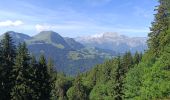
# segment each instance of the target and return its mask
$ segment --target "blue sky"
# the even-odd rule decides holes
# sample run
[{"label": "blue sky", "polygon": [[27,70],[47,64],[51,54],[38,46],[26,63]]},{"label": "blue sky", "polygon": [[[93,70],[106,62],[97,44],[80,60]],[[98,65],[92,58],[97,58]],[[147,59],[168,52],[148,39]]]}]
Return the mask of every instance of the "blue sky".
[{"label": "blue sky", "polygon": [[5,32],[10,30],[23,33],[30,35],[34,35],[41,31],[46,30],[51,30],[55,31],[59,33],[63,36],[75,37],[80,36],[84,36],[106,32],[118,32],[118,33],[130,36],[137,36],[135,37],[142,36],[146,36],[149,31],[150,24],[153,20],[154,16],[152,15],[156,12],[152,11],[157,4],[156,0],[0,0],[0,32],[1,34]]}]

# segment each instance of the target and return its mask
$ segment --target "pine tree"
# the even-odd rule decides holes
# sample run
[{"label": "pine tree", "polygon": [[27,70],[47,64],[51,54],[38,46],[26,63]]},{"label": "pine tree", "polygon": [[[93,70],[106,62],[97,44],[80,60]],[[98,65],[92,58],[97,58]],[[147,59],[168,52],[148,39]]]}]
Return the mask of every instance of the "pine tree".
[{"label": "pine tree", "polygon": [[134,64],[139,64],[139,63],[141,60],[140,54],[136,51],[136,52],[133,59]]},{"label": "pine tree", "polygon": [[93,76],[91,82],[92,80],[92,86],[95,86],[97,82],[97,75],[98,69],[96,65],[96,68],[94,68]]},{"label": "pine tree", "polygon": [[35,56],[33,55],[31,58],[30,66],[29,71],[29,75],[30,73],[29,78],[30,80],[28,86],[29,84],[29,86],[32,91],[32,93],[31,94],[33,99],[35,100],[39,100],[39,90],[38,92],[40,85],[39,87],[38,77],[37,79],[37,74],[39,70],[38,71],[39,66],[37,61],[36,60]]},{"label": "pine tree", "polygon": [[[170,9],[170,0],[159,0],[160,5],[156,7],[157,14],[155,14],[155,19],[153,23],[152,24],[151,33],[149,33],[149,38],[148,43],[149,49],[144,55],[141,62],[135,67],[130,70],[126,77],[125,84],[125,98],[128,100],[149,100],[147,99],[154,100],[161,99],[161,100],[165,99],[169,99],[170,84],[170,71],[168,70],[170,65],[170,58],[169,60],[170,52],[170,31],[169,27],[170,23],[170,13],[169,15]],[[141,55],[140,58],[141,60]]]},{"label": "pine tree", "polygon": [[123,82],[124,72],[125,72],[123,67],[122,66],[121,62],[121,58],[120,55],[117,59],[117,66],[115,74],[115,80],[114,93],[114,99],[117,100],[122,100],[123,98]]},{"label": "pine tree", "polygon": [[[165,39],[163,38],[168,34],[167,31],[169,27],[169,11],[168,11],[170,7],[169,5],[170,1],[166,0],[159,0],[160,5],[154,10],[157,11],[157,14],[155,14],[155,19],[153,23],[152,22],[152,27],[150,29],[151,31],[148,36],[149,36],[148,45],[150,49],[150,50],[154,52],[156,56],[159,56],[160,52],[160,50],[162,47],[164,43],[165,45],[166,41],[161,41]],[[168,39],[167,41],[169,41]]]},{"label": "pine tree", "polygon": [[1,99],[4,100],[9,100],[10,98],[10,94],[11,88],[13,87],[13,83],[14,79],[13,81],[11,77],[12,75],[12,69],[14,64],[14,60],[16,55],[16,48],[13,41],[11,35],[10,37],[9,33],[5,33],[3,40],[1,41],[0,48],[0,60],[1,58],[0,65],[0,91]]},{"label": "pine tree", "polygon": [[160,3],[158,11],[158,14],[156,15],[160,14],[161,15],[162,13],[162,17],[160,19],[162,25],[162,29],[160,33],[158,38],[160,41],[160,45],[159,49],[160,49],[164,46],[170,42],[169,40],[170,38],[169,39],[167,38],[166,37],[170,31],[169,32],[170,24],[169,26],[170,22],[170,3],[169,5],[170,1],[166,0],[161,0],[159,1]]},{"label": "pine tree", "polygon": [[48,60],[47,66],[49,75],[51,75],[52,74],[54,70],[53,71],[54,64],[53,60],[50,58]]},{"label": "pine tree", "polygon": [[127,73],[130,68],[134,66],[132,66],[133,64],[133,58],[130,52],[126,52],[122,59],[122,66],[124,70],[123,69],[124,73],[123,71],[124,74]]},{"label": "pine tree", "polygon": [[40,95],[39,94],[40,98],[38,99],[43,100],[48,100],[50,97],[51,88],[50,75],[49,75],[47,66],[45,57],[42,55],[41,54],[39,61],[39,68],[37,74],[37,78],[39,82],[39,86],[37,87],[39,87],[39,91]]},{"label": "pine tree", "polygon": [[30,57],[28,51],[28,50],[25,43],[21,44],[19,44],[17,52],[16,60],[15,61],[15,65],[13,69],[13,77],[15,80],[14,86],[11,93],[12,99],[13,100],[27,100],[32,99],[32,97],[30,93],[31,93],[31,90],[29,86],[28,87],[28,83],[29,77],[28,79],[29,71],[29,65]]},{"label": "pine tree", "polygon": [[63,74],[57,74],[57,77],[54,83],[54,86],[52,90],[52,95],[53,95],[51,99],[53,100],[57,100],[55,99],[60,100],[67,100],[67,94],[66,96],[67,91],[72,85],[72,83],[70,79],[67,78],[69,77],[67,77]]},{"label": "pine tree", "polygon": [[72,87],[68,90],[67,95],[69,100],[87,100],[88,98],[86,91],[86,90],[85,86],[82,84],[82,80],[79,74],[78,76],[75,80],[73,87]]},{"label": "pine tree", "polygon": [[50,95],[53,95],[53,88],[55,88],[55,81],[57,80],[57,76],[55,75],[57,75],[57,71],[55,70],[54,69],[54,63],[51,57],[50,59],[49,57],[47,65],[47,69],[49,77],[49,81],[50,85],[49,83],[51,90],[50,89],[51,93]]},{"label": "pine tree", "polygon": [[78,76],[75,81],[75,84],[74,85],[77,91],[77,99],[81,99],[84,100],[82,99],[86,100],[87,96],[85,89],[86,88],[82,85],[82,81],[80,77],[81,76]]}]

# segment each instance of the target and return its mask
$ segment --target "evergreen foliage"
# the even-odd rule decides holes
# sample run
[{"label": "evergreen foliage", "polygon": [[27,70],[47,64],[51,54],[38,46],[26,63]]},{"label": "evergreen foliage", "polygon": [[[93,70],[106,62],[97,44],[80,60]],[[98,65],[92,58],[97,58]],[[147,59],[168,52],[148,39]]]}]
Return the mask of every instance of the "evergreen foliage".
[{"label": "evergreen foliage", "polygon": [[8,33],[6,33],[3,39],[0,44],[0,92],[1,100],[169,100],[170,98],[170,28],[170,0],[159,0],[160,5],[156,7],[157,14],[155,14],[155,19],[152,24],[151,31],[148,36],[149,36],[148,43],[149,48],[144,54],[136,52],[134,55],[127,51],[124,55],[116,57],[110,60],[106,61],[102,64],[97,65],[92,69],[85,73],[79,75],[73,78],[67,76],[58,72],[53,69],[53,62],[50,58],[47,64],[46,58],[42,55],[40,56],[38,61],[34,56],[29,53],[25,43],[20,43],[17,49]]},{"label": "evergreen foliage", "polygon": [[13,83],[14,81],[11,76],[13,75],[12,70],[13,65],[14,67],[14,62],[16,54],[15,48],[16,50],[16,48],[13,41],[11,37],[8,33],[5,33],[4,37],[0,44],[0,91],[1,99],[4,100],[9,100],[11,99],[10,96],[11,98],[10,93],[12,86],[13,88]]},{"label": "evergreen foliage", "polygon": [[[26,45],[26,43],[19,43],[17,50],[11,37],[8,33],[5,33],[3,40],[0,43],[0,92],[1,100],[49,100],[51,91],[51,85],[52,83],[50,75],[52,73],[48,71],[47,65],[44,56],[41,56],[39,62],[37,62],[35,56],[31,57]],[[52,67],[52,64],[49,63],[49,66]]]}]

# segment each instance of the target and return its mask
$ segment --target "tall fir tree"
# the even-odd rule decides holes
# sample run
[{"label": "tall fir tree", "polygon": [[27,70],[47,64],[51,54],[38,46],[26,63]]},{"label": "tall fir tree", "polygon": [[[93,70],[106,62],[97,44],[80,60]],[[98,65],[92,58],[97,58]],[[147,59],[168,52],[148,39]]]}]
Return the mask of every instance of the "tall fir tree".
[{"label": "tall fir tree", "polygon": [[45,57],[42,55],[41,54],[39,61],[39,65],[38,69],[37,78],[39,82],[39,90],[40,96],[39,94],[40,98],[38,99],[43,100],[49,100],[51,91],[51,82],[50,75],[49,75],[47,66]]},{"label": "tall fir tree", "polygon": [[115,82],[114,86],[115,84],[114,89],[114,99],[117,100],[122,100],[123,98],[123,80],[124,74],[125,72],[123,67],[122,66],[121,59],[120,55],[117,59],[117,67],[115,73]]},{"label": "tall fir tree", "polygon": [[123,74],[127,73],[130,68],[132,67],[133,63],[133,58],[130,52],[130,50],[128,53],[127,51],[123,57],[121,63],[122,61],[122,67],[124,70],[123,69]]},{"label": "tall fir tree", "polygon": [[29,76],[28,78],[29,72],[29,65],[30,57],[28,51],[28,50],[25,43],[21,44],[21,42],[18,47],[17,54],[14,67],[13,70],[13,79],[15,79],[15,81],[14,86],[11,93],[12,99],[13,100],[27,100],[32,99],[31,92],[31,90],[29,86],[28,87]]},{"label": "tall fir tree", "polygon": [[139,63],[141,60],[140,54],[136,51],[135,56],[134,54],[133,60],[134,64],[139,64]]},{"label": "tall fir tree", "polygon": [[170,51],[170,31],[169,27],[170,23],[170,0],[159,0],[159,6],[156,7],[155,11],[157,11],[154,22],[152,23],[151,32],[149,35],[148,45],[149,47],[148,51],[145,53],[142,59],[142,63],[141,61],[138,66],[135,67],[130,70],[126,77],[125,92],[125,96],[127,100],[133,100],[131,99],[138,100],[149,100],[147,99],[154,100],[169,100],[170,92],[170,70],[169,72],[170,66]]},{"label": "tall fir tree", "polygon": [[29,74],[30,74],[29,77],[30,80],[29,80],[28,84],[32,92],[31,94],[33,99],[35,100],[39,100],[40,96],[39,98],[39,90],[38,92],[39,89],[38,88],[39,86],[40,88],[38,79],[37,74],[39,70],[38,71],[39,66],[38,61],[37,63],[36,59],[34,55],[32,55],[30,63]]},{"label": "tall fir tree", "polygon": [[154,52],[155,57],[156,56],[159,56],[160,52],[160,50],[166,42],[165,40],[163,43],[164,38],[168,33],[167,31],[169,27],[169,12],[170,8],[169,10],[170,6],[169,5],[170,1],[166,0],[159,0],[160,5],[156,7],[158,8],[155,9],[156,12],[157,10],[157,14],[155,14],[155,18],[153,23],[152,21],[152,27],[150,29],[151,32],[147,35],[149,36],[148,45],[150,49],[150,51]]},{"label": "tall fir tree", "polygon": [[81,75],[78,75],[75,80],[74,83],[73,87],[72,87],[67,91],[67,95],[69,100],[88,100],[88,96],[87,95],[85,86],[82,84],[82,80],[80,76]]},{"label": "tall fir tree", "polygon": [[53,58],[49,58],[47,64],[47,69],[50,76],[54,71],[53,66],[54,68],[54,63],[52,59]]},{"label": "tall fir tree", "polygon": [[5,33],[0,45],[0,60],[1,58],[0,65],[0,90],[1,100],[10,100],[11,96],[10,95],[11,89],[13,86],[13,82],[15,81],[11,78],[12,74],[12,71],[13,67],[16,54],[16,48],[11,36],[10,37],[9,33]]}]

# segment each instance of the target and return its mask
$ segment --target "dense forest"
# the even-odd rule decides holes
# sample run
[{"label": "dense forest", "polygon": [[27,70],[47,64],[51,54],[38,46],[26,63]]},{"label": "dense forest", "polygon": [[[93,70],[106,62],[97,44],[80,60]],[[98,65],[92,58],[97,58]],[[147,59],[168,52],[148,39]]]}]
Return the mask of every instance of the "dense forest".
[{"label": "dense forest", "polygon": [[75,77],[71,77],[67,76],[63,73],[60,73],[53,69],[53,62],[49,57],[48,61],[42,54],[40,57],[36,57],[28,51],[26,43],[21,43],[16,47],[11,37],[7,32],[0,44],[0,100],[166,100],[170,99],[170,0],[159,0],[159,6],[156,6],[155,11],[157,11],[155,18],[150,29],[151,32],[148,35],[148,50],[144,54],[136,52],[134,56],[129,52],[126,53],[113,59],[109,60],[102,64],[97,65],[92,69],[84,74],[80,73]]}]

